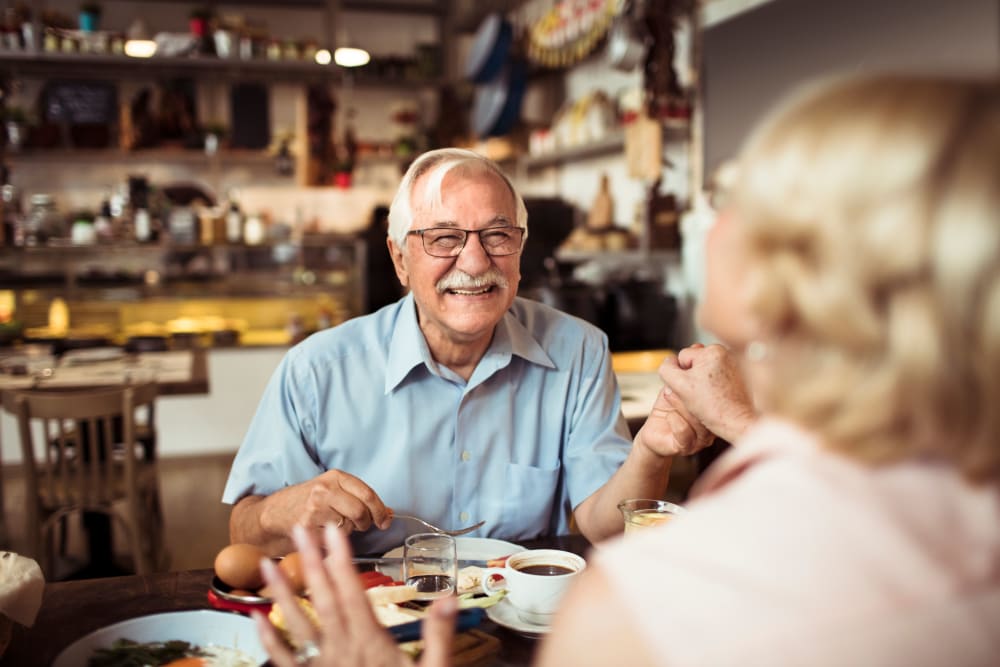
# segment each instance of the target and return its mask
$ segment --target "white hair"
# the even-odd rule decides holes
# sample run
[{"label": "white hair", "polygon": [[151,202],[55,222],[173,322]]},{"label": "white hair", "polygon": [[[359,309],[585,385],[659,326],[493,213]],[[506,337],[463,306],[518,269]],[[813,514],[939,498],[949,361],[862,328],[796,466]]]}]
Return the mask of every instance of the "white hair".
[{"label": "white hair", "polygon": [[429,173],[429,180],[424,195],[427,204],[441,205],[441,185],[446,175],[455,169],[460,169],[463,174],[478,173],[492,173],[501,179],[507,186],[514,200],[516,209],[516,226],[523,228],[527,238],[527,210],[522,197],[496,163],[489,159],[470,150],[455,148],[444,148],[426,152],[414,161],[405,174],[391,204],[388,217],[388,235],[404,253],[407,232],[413,227],[414,217],[411,197],[414,185],[421,176]]}]

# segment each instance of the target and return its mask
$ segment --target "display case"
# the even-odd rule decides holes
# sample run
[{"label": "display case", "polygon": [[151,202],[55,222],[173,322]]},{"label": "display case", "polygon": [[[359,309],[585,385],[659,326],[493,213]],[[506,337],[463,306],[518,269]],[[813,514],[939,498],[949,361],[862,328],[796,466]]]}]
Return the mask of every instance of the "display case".
[{"label": "display case", "polygon": [[[121,345],[136,337],[158,336],[170,339],[175,347],[183,336],[206,345],[280,345],[292,342],[311,331],[331,326],[362,313],[365,301],[365,241],[355,237],[322,234],[291,240],[272,240],[260,245],[179,245],[123,243],[88,246],[60,245],[0,248],[0,285],[13,296],[13,319],[21,329],[17,338],[23,341],[78,335],[103,337]],[[65,302],[69,312],[69,330],[55,331],[50,325],[50,309],[57,298]]]}]

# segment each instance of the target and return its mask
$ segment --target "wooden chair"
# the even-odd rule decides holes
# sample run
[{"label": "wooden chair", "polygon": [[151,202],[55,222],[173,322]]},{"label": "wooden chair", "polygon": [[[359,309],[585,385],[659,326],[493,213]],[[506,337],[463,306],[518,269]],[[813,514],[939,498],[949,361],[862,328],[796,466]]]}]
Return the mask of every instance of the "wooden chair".
[{"label": "wooden chair", "polygon": [[78,391],[8,391],[3,394],[3,407],[17,418],[22,450],[26,492],[25,525],[30,555],[39,559],[46,576],[54,577],[55,553],[52,537],[53,529],[71,514],[79,512],[104,514],[124,527],[136,574],[146,574],[163,568],[166,558],[155,444],[140,442],[139,435],[151,431],[157,389],[154,383],[113,388]]}]

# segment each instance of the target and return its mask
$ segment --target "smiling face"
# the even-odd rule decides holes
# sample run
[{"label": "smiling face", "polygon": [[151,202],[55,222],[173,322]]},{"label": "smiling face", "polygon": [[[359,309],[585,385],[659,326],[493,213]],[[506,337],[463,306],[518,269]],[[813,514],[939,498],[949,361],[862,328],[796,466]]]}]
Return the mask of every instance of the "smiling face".
[{"label": "smiling face", "polygon": [[[457,257],[444,258],[431,256],[425,252],[420,235],[412,234],[406,237],[405,246],[400,249],[390,238],[389,247],[399,281],[412,291],[417,306],[419,324],[435,359],[447,365],[455,359],[461,364],[473,363],[479,359],[488,347],[495,327],[513,302],[520,279],[520,252],[507,256],[490,256],[485,251],[477,234],[469,234],[464,247]],[[516,226],[516,206],[513,194],[501,178],[488,171],[458,167],[449,171],[442,181],[439,201],[427,196],[427,187],[434,171],[417,178],[412,191],[413,229],[440,227],[478,230],[503,225]]]}]

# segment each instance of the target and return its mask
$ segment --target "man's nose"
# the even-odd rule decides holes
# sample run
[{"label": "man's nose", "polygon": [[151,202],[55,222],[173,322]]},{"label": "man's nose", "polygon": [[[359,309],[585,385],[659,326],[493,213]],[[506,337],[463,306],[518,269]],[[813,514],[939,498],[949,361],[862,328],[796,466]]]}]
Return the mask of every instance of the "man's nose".
[{"label": "man's nose", "polygon": [[476,275],[476,269],[487,268],[492,262],[491,258],[482,244],[479,234],[475,233],[468,233],[465,244],[460,253],[457,259],[457,265],[471,275]]}]

